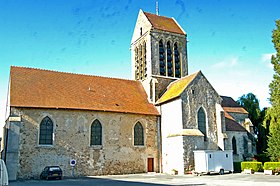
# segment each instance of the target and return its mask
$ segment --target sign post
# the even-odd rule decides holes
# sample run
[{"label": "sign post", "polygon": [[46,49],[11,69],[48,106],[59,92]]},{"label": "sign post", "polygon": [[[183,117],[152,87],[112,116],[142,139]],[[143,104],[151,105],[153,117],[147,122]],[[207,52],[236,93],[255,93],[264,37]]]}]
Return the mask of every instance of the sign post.
[{"label": "sign post", "polygon": [[70,165],[72,168],[72,175],[74,178],[74,169],[76,165],[76,163],[77,163],[75,159],[71,159],[70,161]]}]

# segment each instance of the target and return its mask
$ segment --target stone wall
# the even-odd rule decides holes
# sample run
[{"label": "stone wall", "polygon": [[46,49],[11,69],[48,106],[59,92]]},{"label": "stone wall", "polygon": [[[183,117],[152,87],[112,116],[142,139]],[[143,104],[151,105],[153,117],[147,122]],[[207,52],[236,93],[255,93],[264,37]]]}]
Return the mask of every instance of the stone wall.
[{"label": "stone wall", "polygon": [[247,136],[247,132],[246,132],[228,131],[226,132],[228,137],[225,141],[225,150],[233,150],[232,142],[232,138],[235,137],[236,141],[237,153],[235,154],[233,154],[233,161],[235,162],[239,162],[244,161],[247,156],[249,155],[250,151],[248,148],[248,143],[249,141]]},{"label": "stone wall", "polygon": [[[122,174],[147,172],[147,158],[154,158],[154,171],[159,172],[158,157],[157,126],[157,117],[144,115],[118,113],[94,111],[62,110],[52,109],[14,109],[12,111],[14,115],[20,115],[22,119],[20,130],[19,149],[19,163],[18,178],[38,178],[40,173],[45,166],[50,165],[59,165],[63,170],[64,176],[71,176],[72,169],[68,162],[72,159],[76,159],[77,163],[75,170],[75,176],[114,174]],[[54,124],[54,145],[50,146],[38,146],[39,124],[45,116],[50,117]],[[102,123],[102,146],[90,146],[90,126],[96,118]],[[139,147],[133,146],[133,127],[139,120],[144,128],[144,133],[145,145]]]},{"label": "stone wall", "polygon": [[188,62],[187,58],[186,41],[186,36],[178,34],[162,31],[156,30],[152,30],[150,34],[151,40],[151,51],[152,57],[151,55],[152,67],[152,75],[160,75],[160,71],[159,65],[160,67],[159,60],[159,41],[161,40],[163,41],[165,52],[167,48],[167,42],[169,41],[173,50],[173,46],[176,42],[178,44],[178,48],[180,55],[181,67],[182,73],[182,77],[188,75]]},{"label": "stone wall", "polygon": [[228,112],[235,120],[236,121],[240,124],[242,125],[245,121],[246,118],[248,118],[248,114],[246,114],[240,113]]},{"label": "stone wall", "polygon": [[198,111],[201,107],[204,109],[206,116],[206,123],[207,139],[208,140],[204,141],[204,137],[194,136],[184,136],[184,161],[186,166],[193,166],[194,161],[194,157],[193,150],[219,150],[218,143],[218,137],[216,113],[216,104],[220,104],[221,100],[219,96],[208,81],[202,74],[198,74],[196,78],[193,81],[181,95],[183,112],[183,129],[198,129],[198,125],[197,116]]}]

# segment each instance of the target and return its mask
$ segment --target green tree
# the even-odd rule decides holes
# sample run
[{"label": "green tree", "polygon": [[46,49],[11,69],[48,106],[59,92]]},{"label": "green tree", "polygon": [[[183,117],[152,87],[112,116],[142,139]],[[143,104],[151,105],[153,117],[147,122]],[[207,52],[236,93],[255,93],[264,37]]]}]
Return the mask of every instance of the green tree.
[{"label": "green tree", "polygon": [[270,90],[270,100],[272,107],[267,110],[266,118],[264,122],[270,121],[269,131],[267,152],[268,156],[270,156],[271,161],[280,161],[280,20],[276,20],[276,29],[273,30],[272,39],[272,41],[276,50],[276,54],[272,55],[271,62],[273,64],[274,72],[273,79],[269,86]]},{"label": "green tree", "polygon": [[255,132],[258,125],[260,117],[260,113],[261,113],[259,106],[259,101],[256,96],[252,93],[248,93],[248,94],[245,95],[245,94],[238,98],[237,103],[248,111],[249,114],[248,115],[249,118],[252,122],[254,126],[254,128]]},{"label": "green tree", "polygon": [[256,133],[257,135],[257,144],[256,142],[257,152],[259,154],[264,154],[267,148],[267,141],[268,129],[266,129],[263,125],[263,121],[265,116],[266,108],[265,108],[262,110],[260,110],[259,103],[259,101],[256,96],[252,93],[248,93],[248,94],[245,95],[245,94],[238,98],[237,103],[248,111],[249,114],[248,115],[249,118],[252,122],[254,126],[255,135]]}]

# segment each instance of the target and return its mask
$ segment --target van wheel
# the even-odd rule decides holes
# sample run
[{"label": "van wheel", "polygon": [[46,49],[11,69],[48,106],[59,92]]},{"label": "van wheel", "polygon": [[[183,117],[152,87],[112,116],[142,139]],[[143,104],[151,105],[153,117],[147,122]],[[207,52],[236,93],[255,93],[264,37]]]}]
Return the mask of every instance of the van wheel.
[{"label": "van wheel", "polygon": [[220,169],[219,174],[222,175],[224,174],[224,169]]}]

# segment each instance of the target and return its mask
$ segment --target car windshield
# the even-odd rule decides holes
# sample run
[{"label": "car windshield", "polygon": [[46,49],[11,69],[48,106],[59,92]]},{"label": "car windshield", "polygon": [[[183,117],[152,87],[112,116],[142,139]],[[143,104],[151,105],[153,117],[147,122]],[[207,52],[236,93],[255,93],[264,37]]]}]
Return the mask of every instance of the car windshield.
[{"label": "car windshield", "polygon": [[49,170],[52,171],[60,171],[60,168],[58,167],[50,167]]}]

